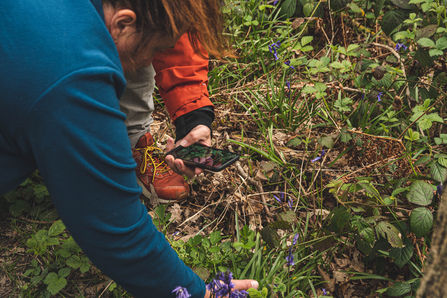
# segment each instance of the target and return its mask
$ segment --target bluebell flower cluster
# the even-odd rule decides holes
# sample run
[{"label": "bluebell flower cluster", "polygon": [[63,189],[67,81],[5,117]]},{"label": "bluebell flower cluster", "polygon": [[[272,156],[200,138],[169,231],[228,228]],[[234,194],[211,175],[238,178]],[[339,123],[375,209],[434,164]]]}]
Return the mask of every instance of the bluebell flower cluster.
[{"label": "bluebell flower cluster", "polygon": [[215,298],[218,298],[227,296],[230,298],[245,298],[248,296],[248,292],[243,290],[238,290],[234,289],[235,285],[231,280],[233,279],[233,276],[229,269],[225,272],[221,272],[217,273],[215,278],[206,286],[207,288]]},{"label": "bluebell flower cluster", "polygon": [[400,51],[400,49],[407,50],[407,47],[402,43],[398,42],[395,47],[396,52],[397,51]]},{"label": "bluebell flower cluster", "polygon": [[276,61],[277,60],[279,59],[277,52],[277,49],[280,48],[281,44],[281,42],[279,41],[275,42],[277,43],[272,43],[274,44],[267,46],[269,47],[269,51],[274,55]]},{"label": "bluebell flower cluster", "polygon": [[324,149],[323,149],[320,155],[320,156],[317,157],[311,160],[312,164],[313,163],[318,160],[321,160],[322,158],[325,154],[326,153]]},{"label": "bluebell flower cluster", "polygon": [[178,286],[171,292],[176,294],[176,298],[187,298],[191,297],[191,294],[189,294],[186,288],[179,286]]},{"label": "bluebell flower cluster", "polygon": [[290,65],[290,60],[286,60],[288,61],[283,62],[291,68],[294,69],[296,68]]},{"label": "bluebell flower cluster", "polygon": [[279,197],[275,195],[273,196],[279,204],[283,204],[282,203],[284,199],[284,192],[280,192],[280,197]]},{"label": "bluebell flower cluster", "polygon": [[288,266],[290,267],[295,265],[293,253],[293,246],[296,245],[300,234],[296,233],[293,239],[292,245],[290,246],[288,255],[285,258]]}]

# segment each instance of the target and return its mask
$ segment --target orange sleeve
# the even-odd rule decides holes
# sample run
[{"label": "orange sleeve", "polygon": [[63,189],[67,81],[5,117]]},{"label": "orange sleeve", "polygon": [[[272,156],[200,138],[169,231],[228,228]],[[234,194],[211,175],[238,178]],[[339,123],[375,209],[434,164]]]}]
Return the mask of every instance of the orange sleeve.
[{"label": "orange sleeve", "polygon": [[[214,106],[209,98],[209,94],[207,89],[208,81],[208,60],[202,58],[194,52],[186,32],[177,42],[174,47],[157,54],[153,59],[152,63],[156,72],[155,79],[161,96],[173,121],[179,117],[190,112],[206,106]],[[209,57],[206,52],[202,50],[205,57]]]}]

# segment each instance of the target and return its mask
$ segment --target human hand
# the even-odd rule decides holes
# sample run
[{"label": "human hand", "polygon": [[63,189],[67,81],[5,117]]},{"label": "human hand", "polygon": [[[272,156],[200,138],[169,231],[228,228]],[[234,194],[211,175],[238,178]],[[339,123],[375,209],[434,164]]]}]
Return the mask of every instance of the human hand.
[{"label": "human hand", "polygon": [[[247,279],[245,280],[231,280],[232,283],[234,283],[234,290],[247,290],[250,288],[252,288],[257,289],[259,285],[257,281],[253,280],[249,280]],[[210,298],[211,296],[211,294],[209,290],[207,290],[204,298]]]},{"label": "human hand", "polygon": [[[193,129],[182,139],[178,141],[175,145],[175,147],[180,146],[187,147],[195,143],[202,144],[206,146],[211,146],[211,130],[207,126],[203,125],[198,125]],[[184,174],[189,177],[193,177],[203,172],[203,169],[199,168],[194,168],[186,166],[181,159],[175,159],[172,155],[168,155],[164,158],[166,162],[171,169],[178,174],[182,175]],[[167,144],[166,148],[168,152],[174,149],[174,139],[168,138]]]}]

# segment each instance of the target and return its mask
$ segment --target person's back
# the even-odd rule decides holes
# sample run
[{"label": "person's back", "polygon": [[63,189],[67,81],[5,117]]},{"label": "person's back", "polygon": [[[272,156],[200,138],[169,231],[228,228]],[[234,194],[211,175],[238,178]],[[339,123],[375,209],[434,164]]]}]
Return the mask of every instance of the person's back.
[{"label": "person's back", "polygon": [[[82,73],[113,73],[112,82],[121,93],[124,87],[119,59],[112,40],[105,26],[101,14],[103,8],[97,10],[90,0],[73,1],[69,0],[2,0],[0,4],[0,11],[4,12],[0,22],[0,87],[1,91],[0,104],[0,176],[1,182],[0,193],[6,192],[21,183],[36,167],[31,146],[27,140],[26,131],[32,126],[40,126],[39,132],[43,134],[51,134],[54,129],[54,123],[46,127],[40,124],[45,123],[48,106],[59,111],[72,105],[69,97],[55,98],[62,86],[73,80],[84,80]],[[117,94],[109,98],[98,96],[95,100],[108,101],[103,104],[117,106]],[[101,5],[101,1],[95,1],[97,5]],[[83,85],[82,81],[77,84]]]}]

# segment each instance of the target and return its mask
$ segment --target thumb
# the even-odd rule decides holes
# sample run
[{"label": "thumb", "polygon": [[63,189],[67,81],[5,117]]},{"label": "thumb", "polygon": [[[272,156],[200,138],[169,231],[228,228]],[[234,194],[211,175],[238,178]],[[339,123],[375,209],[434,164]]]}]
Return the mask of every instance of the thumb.
[{"label": "thumb", "polygon": [[259,287],[259,283],[255,280],[251,280],[247,279],[245,280],[232,280],[232,281],[235,285],[234,289],[235,288],[237,290],[246,290],[250,288],[252,288],[256,289]]}]

